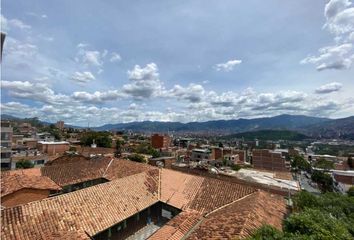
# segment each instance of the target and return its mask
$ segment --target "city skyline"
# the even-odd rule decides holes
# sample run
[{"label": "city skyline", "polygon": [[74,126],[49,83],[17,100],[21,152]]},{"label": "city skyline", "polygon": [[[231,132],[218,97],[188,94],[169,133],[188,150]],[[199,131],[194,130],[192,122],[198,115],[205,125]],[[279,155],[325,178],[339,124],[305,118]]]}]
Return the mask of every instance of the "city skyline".
[{"label": "city skyline", "polygon": [[2,60],[2,88],[1,107],[2,113],[23,117],[38,117],[42,120],[53,122],[63,119],[66,123],[81,126],[97,126],[109,123],[151,120],[188,122],[224,119],[253,118],[283,114],[300,114],[323,117],[339,118],[354,115],[353,81],[354,41],[354,7],[351,1],[346,0],[281,2],[276,0],[267,2],[213,1],[206,4],[201,1],[159,1],[155,2],[137,1],[106,2],[94,1],[69,1],[53,2],[39,1],[35,4],[24,1],[3,1],[1,19],[2,31],[7,33]]}]

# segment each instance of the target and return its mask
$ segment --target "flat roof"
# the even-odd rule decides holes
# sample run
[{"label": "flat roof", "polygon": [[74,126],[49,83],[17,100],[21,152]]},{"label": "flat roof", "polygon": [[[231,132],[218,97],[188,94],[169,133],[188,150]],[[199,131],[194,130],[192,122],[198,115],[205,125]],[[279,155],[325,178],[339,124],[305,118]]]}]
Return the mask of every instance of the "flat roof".
[{"label": "flat roof", "polygon": [[51,141],[47,141],[49,142],[43,141],[39,141],[38,143],[42,144],[51,145],[67,144],[69,144],[69,142],[63,141],[57,141],[59,142]]}]

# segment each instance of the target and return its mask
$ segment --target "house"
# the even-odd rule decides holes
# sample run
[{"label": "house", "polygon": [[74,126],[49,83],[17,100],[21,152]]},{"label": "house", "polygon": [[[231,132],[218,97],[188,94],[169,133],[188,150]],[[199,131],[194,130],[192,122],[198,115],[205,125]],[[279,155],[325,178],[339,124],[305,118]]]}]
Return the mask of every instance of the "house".
[{"label": "house", "polygon": [[148,162],[150,165],[159,167],[159,166],[167,168],[171,168],[172,164],[177,161],[175,157],[159,157],[157,158],[150,158],[148,161]]},{"label": "house", "polygon": [[44,141],[39,141],[37,146],[38,150],[49,155],[50,156],[64,153],[69,150],[70,147],[69,142],[63,141],[58,142],[52,141],[48,142]]},{"label": "house", "polygon": [[274,171],[289,171],[289,167],[286,161],[284,156],[279,152],[275,152],[270,150],[264,149],[257,149],[252,151],[252,163],[255,169],[262,169]]},{"label": "house", "polygon": [[102,174],[110,181],[76,191],[17,206],[3,209],[1,215],[2,225],[1,234],[4,239],[52,239],[56,238],[67,239],[121,239],[137,234],[152,239],[200,239],[242,238],[247,237],[261,225],[267,223],[279,228],[287,210],[284,199],[280,196],[261,191],[249,186],[206,177],[197,176],[163,168],[157,168],[144,164],[123,160],[111,159],[108,169]]},{"label": "house", "polygon": [[164,135],[154,134],[151,137],[151,146],[156,149],[165,149],[170,147],[171,143],[171,139],[168,135]]},{"label": "house", "polygon": [[194,150],[193,148],[190,159],[191,161],[200,162],[206,162],[206,163],[212,160],[211,156],[211,151],[208,149],[203,149],[195,148]]},{"label": "house", "polygon": [[30,202],[44,199],[56,193],[61,190],[61,187],[59,186],[49,178],[42,175],[39,169],[26,169],[22,170],[7,171],[1,173],[1,205],[4,207],[12,207],[24,204]]}]

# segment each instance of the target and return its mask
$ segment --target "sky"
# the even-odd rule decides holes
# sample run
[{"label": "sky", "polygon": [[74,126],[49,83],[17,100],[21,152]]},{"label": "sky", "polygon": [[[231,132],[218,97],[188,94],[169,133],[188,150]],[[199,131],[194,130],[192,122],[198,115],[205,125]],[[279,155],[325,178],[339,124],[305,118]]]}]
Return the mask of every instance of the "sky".
[{"label": "sky", "polygon": [[140,121],[177,121],[182,122],[265,117],[283,114],[297,114],[322,117],[340,118],[354,115],[354,3],[349,0],[298,0],[294,1],[274,0],[263,1],[249,0],[158,0],[154,1],[140,0],[74,0],[16,0],[3,0],[1,8],[1,31],[6,33],[6,37],[1,66],[1,113],[21,117],[38,117],[42,120],[52,122],[62,120],[66,123],[81,126],[98,126],[109,123]]}]

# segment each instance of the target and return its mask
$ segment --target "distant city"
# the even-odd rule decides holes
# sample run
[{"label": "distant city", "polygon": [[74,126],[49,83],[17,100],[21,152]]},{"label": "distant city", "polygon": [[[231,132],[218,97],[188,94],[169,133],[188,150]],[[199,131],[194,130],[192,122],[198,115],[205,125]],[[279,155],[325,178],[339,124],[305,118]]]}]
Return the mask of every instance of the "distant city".
[{"label": "distant city", "polygon": [[1,5],[1,51],[0,55],[1,71],[0,207],[1,229],[0,239],[9,240],[298,240],[354,240],[354,0],[239,1],[225,0],[88,1],[84,0],[37,1],[29,0],[2,0]]}]

